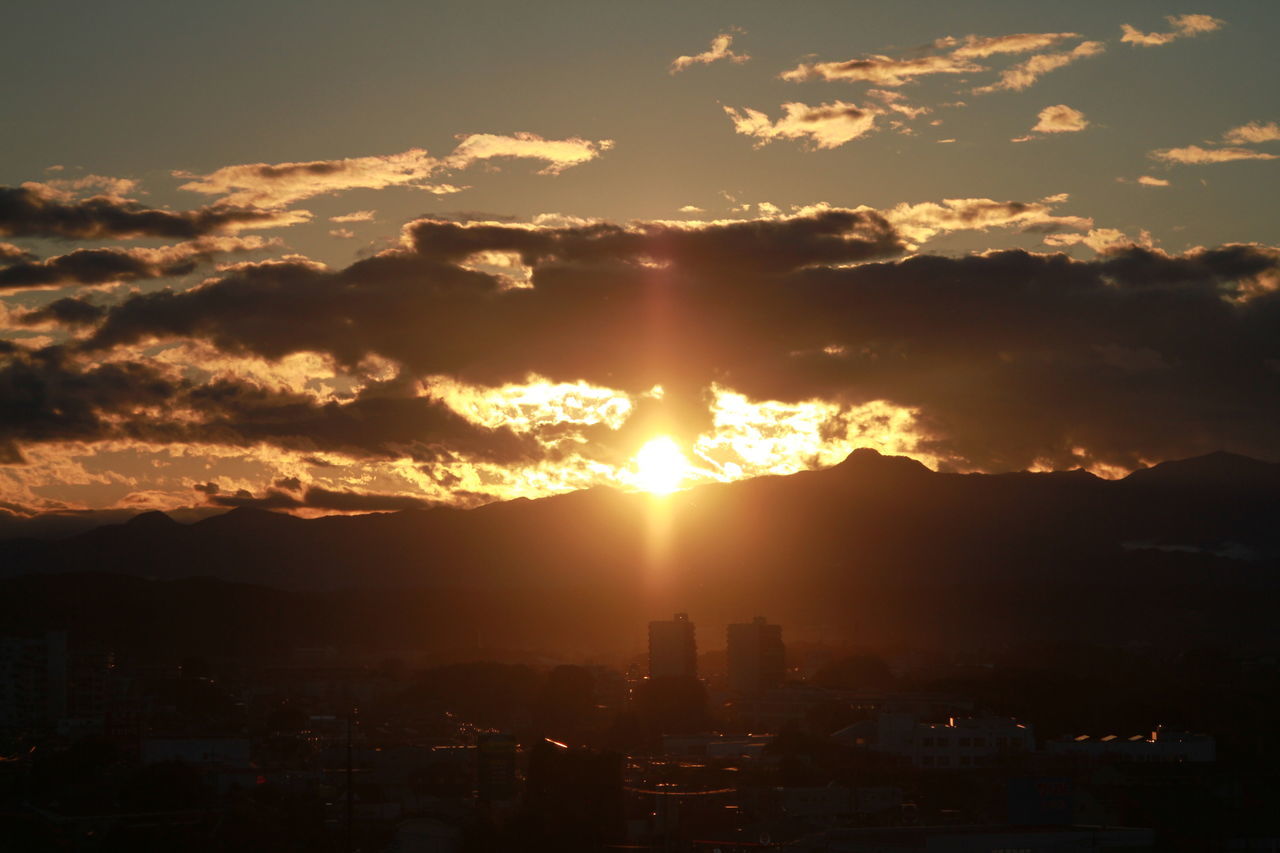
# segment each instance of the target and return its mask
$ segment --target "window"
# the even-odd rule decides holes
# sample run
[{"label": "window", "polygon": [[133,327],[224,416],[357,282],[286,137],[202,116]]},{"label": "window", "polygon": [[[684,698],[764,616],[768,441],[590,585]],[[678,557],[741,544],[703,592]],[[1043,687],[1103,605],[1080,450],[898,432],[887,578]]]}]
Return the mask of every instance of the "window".
[{"label": "window", "polygon": [[965,755],[961,756],[959,762],[961,766],[970,766],[972,762],[970,756]]},{"label": "window", "polygon": [[928,747],[932,747],[934,744],[934,738],[930,737],[926,737],[921,740],[923,746]]},{"label": "window", "polygon": [[923,756],[921,760],[922,766],[934,766],[934,760],[933,756]]},{"label": "window", "polygon": [[943,737],[938,737],[937,740],[937,745],[940,747],[947,747],[949,744],[949,738]]},{"label": "window", "polygon": [[958,739],[958,745],[961,747],[969,747],[971,744],[971,740],[967,737],[962,737]]}]

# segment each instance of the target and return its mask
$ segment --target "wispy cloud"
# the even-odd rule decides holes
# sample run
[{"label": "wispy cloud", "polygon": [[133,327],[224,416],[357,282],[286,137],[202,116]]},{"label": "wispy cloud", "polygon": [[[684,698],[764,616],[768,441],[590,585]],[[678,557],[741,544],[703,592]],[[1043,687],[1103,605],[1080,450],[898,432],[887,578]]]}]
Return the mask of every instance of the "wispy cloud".
[{"label": "wispy cloud", "polygon": [[734,52],[731,47],[735,35],[743,32],[735,29],[716,35],[712,40],[707,50],[695,55],[683,55],[676,58],[670,65],[669,73],[675,74],[697,64],[710,64],[717,61],[726,60],[736,64],[740,64],[749,60],[749,55]]},{"label": "wispy cloud", "polygon": [[1169,33],[1144,33],[1128,24],[1123,24],[1121,42],[1147,47],[1165,45],[1177,39],[1195,36],[1220,29],[1226,22],[1206,14],[1189,14],[1178,16],[1166,16],[1166,19],[1173,28]]},{"label": "wispy cloud", "polygon": [[1271,160],[1278,159],[1277,155],[1238,147],[1208,149],[1195,145],[1185,147],[1156,150],[1151,152],[1149,156],[1164,162],[1182,164],[1207,164],[1228,162],[1242,160]]},{"label": "wispy cloud", "polygon": [[792,82],[801,82],[811,80],[840,81],[865,81],[884,86],[900,86],[917,77],[936,74],[958,74],[982,71],[982,67],[970,61],[950,55],[940,55],[903,59],[896,59],[881,55],[873,55],[866,58],[835,62],[802,63],[791,69],[780,74],[781,79]]},{"label": "wispy cloud", "polygon": [[963,59],[984,58],[997,54],[1026,52],[1050,47],[1062,40],[1081,37],[1079,33],[1023,33],[1000,36],[988,37],[969,35],[962,40],[952,37],[945,37],[934,42],[936,48],[956,48],[950,52],[952,56]]},{"label": "wispy cloud", "polygon": [[454,151],[444,162],[451,169],[464,169],[477,162],[503,158],[518,158],[542,161],[547,164],[538,174],[555,175],[570,167],[582,164],[595,159],[614,146],[614,142],[608,139],[595,141],[574,137],[563,139],[546,139],[534,133],[518,132],[511,135],[483,134],[463,135]]},{"label": "wispy cloud", "polygon": [[817,149],[835,148],[872,131],[877,116],[883,114],[882,110],[872,107],[862,107],[838,100],[813,106],[798,102],[783,103],[784,116],[774,121],[761,111],[748,108],[741,110],[726,106],[724,110],[731,119],[736,133],[757,138],[756,146],[760,147],[778,139],[804,139]]},{"label": "wispy cloud", "polygon": [[1053,205],[1067,201],[1065,194],[1035,202],[1001,201],[984,198],[945,199],[940,202],[903,203],[882,212],[884,217],[904,237],[910,240],[913,248],[941,233],[963,230],[983,231],[994,228],[1018,227],[1026,230],[1052,231],[1065,229],[1084,230],[1092,227],[1093,220],[1086,217],[1055,214]]},{"label": "wispy cloud", "polygon": [[1265,124],[1255,121],[1232,129],[1226,132],[1223,137],[1224,142],[1235,145],[1260,143],[1280,140],[1280,125],[1273,121]]},{"label": "wispy cloud", "polygon": [[1037,138],[1035,134],[1045,134],[1079,132],[1088,127],[1089,123],[1082,112],[1064,104],[1047,106],[1039,112],[1037,125],[1033,126],[1029,134],[1011,140],[1015,142],[1028,141]]},{"label": "wispy cloud", "polygon": [[1026,60],[1002,72],[997,82],[973,89],[973,94],[982,94],[1000,91],[1019,91],[1030,87],[1043,75],[1068,65],[1080,59],[1097,55],[1105,51],[1105,44],[1097,41],[1086,41],[1069,51],[1034,55]]},{"label": "wispy cloud", "polygon": [[484,134],[461,135],[454,151],[445,158],[437,158],[417,147],[397,154],[270,164],[265,163],[230,165],[202,175],[178,171],[174,176],[190,179],[180,188],[198,193],[221,196],[220,204],[273,210],[315,196],[355,189],[382,189],[390,187],[410,187],[442,195],[461,191],[461,186],[431,180],[439,174],[465,169],[477,162],[503,158],[521,158],[541,161],[546,164],[540,174],[557,174],[567,168],[590,161],[612,147],[612,140],[591,141],[579,138],[547,139],[532,133],[521,132],[510,135]]},{"label": "wispy cloud", "polygon": [[336,223],[348,223],[372,221],[376,214],[376,210],[362,210],[330,217],[329,220]]}]

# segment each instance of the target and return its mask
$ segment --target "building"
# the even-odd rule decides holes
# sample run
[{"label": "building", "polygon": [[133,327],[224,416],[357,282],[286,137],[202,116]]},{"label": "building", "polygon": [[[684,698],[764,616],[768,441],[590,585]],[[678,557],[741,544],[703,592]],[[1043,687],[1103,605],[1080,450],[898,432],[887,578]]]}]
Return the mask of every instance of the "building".
[{"label": "building", "polygon": [[677,613],[671,621],[654,621],[649,623],[649,675],[650,679],[667,678],[692,679],[697,677],[697,656],[695,634],[695,626],[685,613]]},{"label": "building", "polygon": [[68,659],[67,636],[65,632],[52,631],[38,637],[0,637],[0,729],[13,730],[47,727],[53,728],[67,713]]},{"label": "building", "polygon": [[730,689],[741,694],[754,695],[781,685],[785,676],[785,649],[782,639],[781,625],[768,624],[765,617],[754,617],[751,623],[729,624],[727,632],[728,681]]},{"label": "building", "polygon": [[1047,743],[1048,753],[1078,756],[1094,761],[1179,763],[1184,762],[1213,762],[1216,758],[1216,742],[1212,736],[1182,732],[1170,732],[1158,728],[1147,735],[1118,736],[1114,734],[1096,737],[1085,734],[1057,739]]},{"label": "building", "polygon": [[995,716],[951,718],[945,723],[922,722],[915,714],[883,712],[878,714],[873,725],[855,724],[831,736],[837,741],[909,759],[913,766],[928,769],[964,769],[989,765],[1009,757],[1035,751],[1035,739],[1032,727],[1012,718]]}]

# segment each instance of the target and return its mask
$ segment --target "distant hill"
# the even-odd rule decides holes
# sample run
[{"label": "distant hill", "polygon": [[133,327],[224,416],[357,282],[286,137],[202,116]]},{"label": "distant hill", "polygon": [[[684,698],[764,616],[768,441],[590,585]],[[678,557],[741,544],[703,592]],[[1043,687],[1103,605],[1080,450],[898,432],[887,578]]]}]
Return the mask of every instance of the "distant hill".
[{"label": "distant hill", "polygon": [[[312,602],[384,601],[363,615],[395,636],[393,611],[410,624],[401,634],[439,639],[477,631],[514,644],[538,637],[559,643],[595,642],[673,610],[687,610],[710,629],[760,613],[795,625],[822,626],[855,638],[944,641],[950,631],[996,643],[1028,631],[1054,637],[1108,636],[1117,641],[1208,635],[1217,630],[1268,640],[1280,541],[1280,466],[1224,453],[1167,463],[1110,482],[1082,472],[967,475],[935,473],[909,459],[862,450],[828,470],[699,487],[661,499],[600,489],[461,510],[445,508],[306,520],[246,507],[184,525],[155,512],[57,541],[23,539],[0,542],[4,621],[30,623],[12,597],[34,599],[39,589],[71,608],[76,581],[17,577],[91,572],[151,579],[153,584],[115,589],[122,601],[137,601],[191,577],[291,591],[247,595],[254,602],[278,595],[282,624],[299,622]],[[249,606],[233,596],[218,601],[237,613]],[[338,628],[330,614],[315,624]],[[132,608],[144,623],[151,610]],[[182,607],[203,607],[198,595]],[[360,595],[323,591],[365,589]]]}]

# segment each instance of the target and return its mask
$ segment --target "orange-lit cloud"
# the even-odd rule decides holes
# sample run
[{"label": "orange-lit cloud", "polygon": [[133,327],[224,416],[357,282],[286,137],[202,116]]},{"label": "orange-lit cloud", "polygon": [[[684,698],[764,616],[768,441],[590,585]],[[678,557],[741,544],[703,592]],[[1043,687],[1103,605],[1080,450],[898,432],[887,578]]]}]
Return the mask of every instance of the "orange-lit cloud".
[{"label": "orange-lit cloud", "polygon": [[13,244],[5,242],[0,242],[0,265],[7,265],[22,261],[28,261],[35,260],[36,256],[27,250]]},{"label": "orange-lit cloud", "polygon": [[734,52],[731,47],[736,32],[730,31],[719,34],[713,38],[707,50],[695,55],[683,55],[676,58],[671,64],[669,73],[675,74],[697,64],[708,64],[723,60],[738,64],[745,62],[750,59],[749,55]]},{"label": "orange-lit cloud", "polygon": [[838,147],[873,130],[877,116],[883,114],[882,110],[872,107],[861,107],[841,100],[812,106],[797,102],[782,104],[784,115],[774,122],[763,112],[748,108],[741,110],[726,106],[724,110],[732,121],[736,133],[756,138],[759,147],[779,139],[799,139],[808,141],[814,148],[827,149]]},{"label": "orange-lit cloud", "polygon": [[463,169],[477,162],[503,158],[519,158],[543,161],[546,165],[538,174],[555,175],[567,168],[594,160],[614,146],[614,142],[608,139],[595,141],[574,137],[563,139],[545,139],[533,133],[520,132],[511,135],[473,134],[460,136],[459,144],[445,162],[450,168]]},{"label": "orange-lit cloud", "polygon": [[[756,401],[716,384],[711,389],[712,428],[698,437],[692,449],[707,477],[725,481],[765,475],[788,474],[837,464],[858,447],[869,447],[884,453],[911,456],[936,467],[938,459],[920,449],[924,438],[915,411],[878,400],[851,407],[819,399],[790,403],[773,400]],[[840,352],[831,352],[828,357],[839,357]]]},{"label": "orange-lit cloud", "polygon": [[330,221],[336,223],[348,223],[372,221],[375,217],[376,211],[372,210],[361,210],[345,214],[329,217]]},{"label": "orange-lit cloud", "polygon": [[418,147],[397,154],[274,164],[261,163],[226,166],[204,175],[175,171],[174,176],[189,179],[180,189],[222,197],[218,204],[274,210],[311,197],[355,189],[414,188],[437,194],[459,193],[462,187],[430,179],[444,172],[464,169],[478,162],[502,158],[524,158],[545,162],[541,174],[558,174],[562,169],[590,161],[613,146],[611,140],[590,141],[578,138],[546,139],[528,132],[510,135],[480,134],[463,135],[452,153],[444,158],[434,157]]},{"label": "orange-lit cloud", "polygon": [[1032,132],[1047,133],[1079,132],[1090,124],[1082,112],[1066,105],[1059,104],[1044,108],[1038,115],[1039,122],[1032,128]]},{"label": "orange-lit cloud", "polygon": [[1254,121],[1227,131],[1223,137],[1223,141],[1229,144],[1237,145],[1254,144],[1280,140],[1280,125],[1273,121],[1265,123]]},{"label": "orange-lit cloud", "polygon": [[1057,215],[1053,212],[1052,206],[1067,200],[1064,195],[1035,202],[998,201],[983,198],[965,199],[945,199],[941,202],[903,203],[884,212],[885,216],[902,235],[916,244],[925,242],[940,233],[962,230],[986,230],[992,228],[1017,227],[1042,231],[1064,229],[1082,230],[1092,227],[1093,221],[1086,217]]},{"label": "orange-lit cloud", "polygon": [[1011,53],[1021,53],[1050,47],[1060,41],[1079,37],[1079,33],[1022,33],[991,37],[967,36],[962,40],[952,37],[948,37],[935,41],[934,46],[938,48],[953,48],[951,55],[960,59],[983,58],[998,54]]},{"label": "orange-lit cloud", "polygon": [[175,177],[192,179],[179,188],[208,195],[223,196],[220,203],[255,208],[279,208],[310,197],[353,189],[379,189],[391,186],[418,186],[429,191],[434,187],[425,181],[441,168],[440,161],[421,149],[410,149],[400,154],[273,164],[262,163],[227,166],[205,175],[175,171]]},{"label": "orange-lit cloud", "polygon": [[966,59],[952,55],[937,55],[904,59],[896,59],[881,55],[873,55],[865,58],[842,61],[801,63],[794,68],[779,74],[781,79],[792,82],[800,82],[812,80],[839,81],[864,81],[883,86],[901,86],[918,77],[936,74],[961,74],[982,71],[982,67]]},{"label": "orange-lit cloud", "polygon": [[1226,22],[1206,14],[1188,14],[1177,16],[1165,16],[1173,30],[1165,33],[1144,33],[1128,24],[1123,24],[1121,42],[1147,47],[1167,44],[1177,39],[1195,36],[1220,29]]},{"label": "orange-lit cloud", "polygon": [[82,196],[84,190],[92,189],[99,190],[101,195],[119,199],[124,199],[138,187],[137,180],[91,174],[73,179],[53,179],[38,183],[34,182],[23,186],[34,186],[65,200],[69,200]]},{"label": "orange-lit cloud", "polygon": [[982,94],[1000,91],[1020,91],[1030,87],[1043,75],[1068,65],[1080,59],[1095,56],[1105,51],[1105,44],[1097,41],[1085,41],[1069,51],[1054,53],[1038,54],[1002,72],[997,82],[986,86],[978,87],[972,90],[974,94]]},{"label": "orange-lit cloud", "polygon": [[1179,164],[1210,164],[1246,160],[1276,160],[1279,155],[1238,147],[1217,148],[1207,149],[1197,145],[1192,145],[1181,148],[1174,148],[1152,151],[1149,156],[1160,161]]},{"label": "orange-lit cloud", "polygon": [[234,233],[242,230],[284,227],[308,221],[311,215],[305,211],[271,211],[243,208],[222,204],[186,211],[176,211],[148,208],[134,201],[108,195],[99,195],[84,199],[69,198],[66,192],[45,184],[29,183],[18,187],[0,187],[0,236],[65,238],[79,240],[152,237],[186,239],[221,233]]}]

